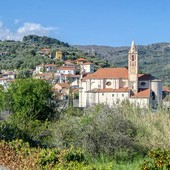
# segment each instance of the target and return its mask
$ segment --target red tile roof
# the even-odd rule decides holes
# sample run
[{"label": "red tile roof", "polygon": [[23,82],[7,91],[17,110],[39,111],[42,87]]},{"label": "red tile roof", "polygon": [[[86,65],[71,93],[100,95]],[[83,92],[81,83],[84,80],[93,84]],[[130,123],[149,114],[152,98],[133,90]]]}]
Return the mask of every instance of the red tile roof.
[{"label": "red tile roof", "polygon": [[135,98],[149,98],[150,96],[150,89],[147,89],[140,91],[132,96],[130,97]]},{"label": "red tile roof", "polygon": [[56,65],[54,64],[46,64],[43,66],[48,67],[56,67]]},{"label": "red tile roof", "polygon": [[67,60],[63,62],[67,63],[66,62],[72,63],[75,62],[71,60]]},{"label": "red tile roof", "polygon": [[170,93],[170,88],[165,86],[163,86],[163,91],[169,93]]},{"label": "red tile roof", "polygon": [[123,78],[127,79],[128,77],[128,70],[125,68],[102,68],[98,70],[94,73],[93,74],[89,74],[85,77],[82,79],[95,79],[110,78]]},{"label": "red tile roof", "polygon": [[84,58],[80,58],[78,59],[76,60],[78,61],[88,61]]},{"label": "red tile roof", "polygon": [[71,86],[67,83],[58,83],[58,85],[59,85],[63,88],[69,88]]}]

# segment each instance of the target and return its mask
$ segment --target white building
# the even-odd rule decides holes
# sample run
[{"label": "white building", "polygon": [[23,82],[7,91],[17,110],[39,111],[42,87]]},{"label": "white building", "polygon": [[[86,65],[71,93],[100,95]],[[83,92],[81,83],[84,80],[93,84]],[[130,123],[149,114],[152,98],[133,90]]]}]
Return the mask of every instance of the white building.
[{"label": "white building", "polygon": [[56,72],[56,65],[54,64],[40,64],[42,65],[37,65],[36,68],[34,75],[36,73],[51,72]]},{"label": "white building", "polygon": [[80,66],[80,70],[81,74],[82,72],[89,73],[93,73],[94,71],[94,64],[90,62],[84,62],[86,63],[81,63]]},{"label": "white building", "polygon": [[149,74],[138,74],[138,54],[133,41],[130,49],[128,55],[128,69],[124,68],[102,68],[98,70],[92,74],[88,74],[81,78],[79,85],[79,107],[88,107],[96,104],[101,103],[107,104],[111,106],[114,104],[118,104],[125,100],[129,100],[130,102],[140,106],[142,109],[149,106],[156,107],[162,100],[162,85],[161,81],[155,78]]},{"label": "white building", "polygon": [[64,66],[57,69],[57,71],[58,74],[71,74],[75,75],[76,73],[76,68],[74,67]]}]

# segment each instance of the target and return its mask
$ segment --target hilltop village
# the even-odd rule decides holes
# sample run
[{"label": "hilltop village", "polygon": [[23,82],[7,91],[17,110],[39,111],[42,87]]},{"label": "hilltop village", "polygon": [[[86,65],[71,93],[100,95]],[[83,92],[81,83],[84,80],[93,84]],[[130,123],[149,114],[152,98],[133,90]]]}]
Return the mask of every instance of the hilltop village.
[{"label": "hilltop village", "polygon": [[[162,81],[153,76],[149,74],[139,74],[139,65],[138,60],[139,56],[133,40],[131,46],[127,55],[128,61],[128,68],[100,68],[95,71],[94,63],[89,61],[85,58],[80,58],[73,60],[68,60],[66,55],[61,51],[56,51],[52,53],[50,49],[46,48],[41,48],[38,52],[39,55],[48,57],[53,58],[62,63],[59,67],[56,63],[46,64],[41,64],[36,66],[34,70],[30,70],[30,74],[33,78],[38,79],[43,79],[53,86],[52,87],[54,94],[58,100],[68,100],[71,98],[77,100],[77,103],[75,107],[87,107],[95,105],[99,103],[103,103],[112,106],[115,104],[119,104],[126,100],[133,104],[140,106],[142,108],[147,108],[149,107],[156,108],[163,103],[169,106],[169,103],[163,100],[166,95],[170,94],[170,89],[162,86]],[[8,88],[9,84],[14,81],[18,73],[15,69],[15,71],[2,70],[1,73],[0,84],[4,89]],[[0,55],[3,56],[8,55],[7,53],[1,51]]]}]

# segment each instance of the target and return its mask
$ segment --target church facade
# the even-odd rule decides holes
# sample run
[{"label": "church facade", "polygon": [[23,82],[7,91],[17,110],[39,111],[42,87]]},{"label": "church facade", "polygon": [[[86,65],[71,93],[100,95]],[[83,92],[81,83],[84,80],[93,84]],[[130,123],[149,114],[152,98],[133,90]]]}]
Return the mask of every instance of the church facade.
[{"label": "church facade", "polygon": [[142,108],[147,108],[150,106],[155,109],[162,101],[162,82],[156,78],[149,74],[138,74],[138,53],[133,40],[128,54],[128,69],[124,68],[102,68],[91,74],[82,75],[81,79],[79,83],[79,107],[89,107],[99,103],[109,104],[107,105],[111,106],[115,104],[118,104],[126,100]]}]

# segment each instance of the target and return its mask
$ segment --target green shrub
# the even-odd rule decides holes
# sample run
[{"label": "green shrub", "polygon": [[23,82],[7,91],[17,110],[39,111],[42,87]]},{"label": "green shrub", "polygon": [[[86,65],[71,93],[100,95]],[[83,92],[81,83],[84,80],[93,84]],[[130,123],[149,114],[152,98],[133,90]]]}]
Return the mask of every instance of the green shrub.
[{"label": "green shrub", "polygon": [[163,149],[159,148],[158,149],[152,150],[148,153],[148,157],[140,167],[141,170],[169,170],[170,168],[170,151],[168,150]]}]

